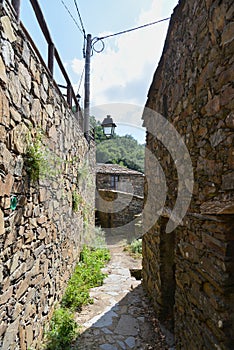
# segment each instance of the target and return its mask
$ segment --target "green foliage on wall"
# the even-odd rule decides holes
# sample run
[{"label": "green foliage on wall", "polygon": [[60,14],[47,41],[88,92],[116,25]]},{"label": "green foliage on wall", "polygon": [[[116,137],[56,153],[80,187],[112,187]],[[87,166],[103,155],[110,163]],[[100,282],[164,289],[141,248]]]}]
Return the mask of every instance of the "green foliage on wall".
[{"label": "green foliage on wall", "polygon": [[30,178],[33,182],[39,181],[39,177],[43,178],[46,174],[48,171],[48,162],[46,158],[46,154],[45,150],[43,146],[42,139],[43,133],[39,130],[33,140],[32,139],[30,135],[28,136],[27,143],[27,148],[26,153],[24,157],[27,173],[29,174]]},{"label": "green foliage on wall", "polygon": [[94,177],[91,172],[90,169],[89,163],[87,161],[83,163],[83,164],[79,166],[77,176],[78,187],[81,189],[86,187],[86,188],[91,191],[93,190],[94,192]]},{"label": "green foliage on wall", "polygon": [[74,212],[77,212],[78,211],[80,206],[83,202],[83,198],[80,194],[75,191],[73,191],[72,194],[72,208]]}]

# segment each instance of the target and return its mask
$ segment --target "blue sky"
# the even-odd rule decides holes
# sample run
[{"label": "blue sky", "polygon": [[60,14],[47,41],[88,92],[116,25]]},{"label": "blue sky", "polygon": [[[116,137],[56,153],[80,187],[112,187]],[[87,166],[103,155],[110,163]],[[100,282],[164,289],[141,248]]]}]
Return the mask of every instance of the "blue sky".
[{"label": "blue sky", "polygon": [[[100,53],[94,53],[91,59],[91,106],[106,106],[102,109],[110,115],[114,103],[114,113],[113,117],[118,126],[117,131],[121,134],[129,133],[138,138],[140,142],[144,142],[144,130],[141,126],[141,111],[146,101],[148,90],[161,55],[169,21],[162,23],[109,39],[105,39],[105,49]],[[98,0],[94,1],[88,0],[77,0],[86,33],[90,33],[94,37],[114,33],[168,17],[172,14],[174,8],[179,0]],[[77,93],[84,64],[84,60],[82,56],[83,38],[78,28],[60,0],[38,0],[43,12],[52,37]],[[39,48],[46,62],[47,60],[47,47],[34,16],[29,0],[22,0],[21,19]],[[119,113],[115,106],[121,104],[120,110],[133,108],[129,105],[136,105],[139,112],[126,119],[126,113]],[[77,22],[80,25],[74,2],[74,0],[63,0]],[[83,80],[79,92],[82,97],[81,106],[84,97]],[[56,69],[57,80],[63,84],[62,78]]]}]

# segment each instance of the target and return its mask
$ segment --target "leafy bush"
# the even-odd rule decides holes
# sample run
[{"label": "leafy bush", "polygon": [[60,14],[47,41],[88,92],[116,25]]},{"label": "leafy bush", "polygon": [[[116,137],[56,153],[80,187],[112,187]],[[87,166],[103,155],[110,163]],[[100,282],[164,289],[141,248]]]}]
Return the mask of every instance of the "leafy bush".
[{"label": "leafy bush", "polygon": [[141,258],[142,256],[142,239],[136,239],[132,241],[131,244],[127,245],[124,249],[124,251],[126,251],[132,256],[135,258]]},{"label": "leafy bush", "polygon": [[62,300],[62,306],[74,310],[78,310],[84,305],[92,303],[92,299],[90,298],[89,291],[90,288],[102,285],[103,281],[107,274],[102,273],[101,268],[104,267],[106,262],[110,259],[110,255],[108,250],[104,248],[92,249],[85,246],[82,251],[80,255],[80,261],[77,265],[74,272],[69,281]]},{"label": "leafy bush", "polygon": [[77,265],[73,274],[70,279],[62,300],[61,307],[54,311],[50,324],[49,329],[45,334],[45,350],[66,350],[70,349],[70,343],[74,340],[78,333],[78,326],[74,319],[74,311],[81,308],[81,306],[93,302],[89,295],[89,289],[93,287],[101,285],[106,275],[101,272],[101,268],[104,267],[106,262],[110,260],[110,252],[105,248],[101,248],[95,249],[84,246],[84,247],[80,255],[80,261]]},{"label": "leafy bush", "polygon": [[46,335],[46,350],[62,350],[69,349],[71,341],[74,340],[77,335],[78,326],[74,319],[73,313],[67,309],[61,308],[55,310],[52,317],[50,324],[50,328]]},{"label": "leafy bush", "polygon": [[138,240],[135,239],[131,244],[130,246],[132,253],[137,253],[142,254],[142,239],[138,239]]}]

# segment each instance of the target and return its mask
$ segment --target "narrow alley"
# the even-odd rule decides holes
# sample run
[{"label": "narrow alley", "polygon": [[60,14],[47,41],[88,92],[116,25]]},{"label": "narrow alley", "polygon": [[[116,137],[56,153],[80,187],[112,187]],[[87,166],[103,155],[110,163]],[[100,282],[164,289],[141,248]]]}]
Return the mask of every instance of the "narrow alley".
[{"label": "narrow alley", "polygon": [[[234,83],[234,0],[84,1],[0,0],[0,298],[0,350],[234,350]],[[125,250],[126,241],[132,242],[140,237],[142,259],[136,259]],[[104,237],[111,256],[106,249],[98,256],[94,248],[104,245]],[[86,259],[86,251],[92,254]]]},{"label": "narrow alley", "polygon": [[80,331],[81,334],[71,349],[88,350],[96,350],[94,349],[107,350],[148,349],[169,349],[164,336],[161,332],[159,325],[152,311],[149,306],[149,302],[141,285],[141,281],[131,276],[130,270],[134,270],[141,269],[141,259],[134,259],[125,251],[123,243],[108,244],[111,254],[111,260],[103,271],[109,275],[104,281],[102,286],[91,289],[90,295],[94,300],[94,304],[85,306],[81,312],[76,315],[76,320],[79,325],[82,325]]}]

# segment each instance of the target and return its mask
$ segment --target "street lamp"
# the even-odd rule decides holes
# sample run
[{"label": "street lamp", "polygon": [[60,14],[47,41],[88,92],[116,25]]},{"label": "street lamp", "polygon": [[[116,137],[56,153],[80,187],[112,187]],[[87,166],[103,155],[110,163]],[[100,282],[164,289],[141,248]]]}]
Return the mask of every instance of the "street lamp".
[{"label": "street lamp", "polygon": [[105,133],[106,138],[110,138],[113,137],[114,133],[114,132],[116,125],[113,121],[113,120],[110,115],[107,115],[106,119],[105,117],[101,125],[103,129],[104,135]]}]

